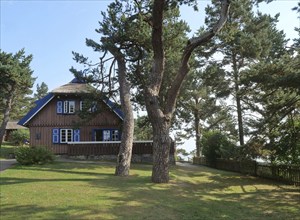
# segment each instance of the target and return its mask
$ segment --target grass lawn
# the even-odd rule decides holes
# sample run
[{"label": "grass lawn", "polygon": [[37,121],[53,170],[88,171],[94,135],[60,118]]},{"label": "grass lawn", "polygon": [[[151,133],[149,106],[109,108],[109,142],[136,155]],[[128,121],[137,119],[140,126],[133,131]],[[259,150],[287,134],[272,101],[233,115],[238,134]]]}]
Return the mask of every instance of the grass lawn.
[{"label": "grass lawn", "polygon": [[154,184],[150,182],[151,171],[152,165],[133,164],[130,177],[120,177],[114,176],[114,164],[106,163],[91,164],[56,162],[50,165],[34,166],[15,166],[1,173],[1,185],[0,212],[1,220],[12,219],[114,219],[151,219],[155,220],[162,219],[185,219],[189,220],[198,219],[300,219],[300,188],[283,185],[271,181],[245,176],[230,172],[221,171],[201,166],[189,167],[176,166],[171,169],[171,180],[169,184]]},{"label": "grass lawn", "polygon": [[14,154],[14,150],[16,147],[15,145],[14,147],[11,143],[7,142],[4,142],[1,147],[0,150],[0,159],[11,159],[9,158],[11,154]]}]

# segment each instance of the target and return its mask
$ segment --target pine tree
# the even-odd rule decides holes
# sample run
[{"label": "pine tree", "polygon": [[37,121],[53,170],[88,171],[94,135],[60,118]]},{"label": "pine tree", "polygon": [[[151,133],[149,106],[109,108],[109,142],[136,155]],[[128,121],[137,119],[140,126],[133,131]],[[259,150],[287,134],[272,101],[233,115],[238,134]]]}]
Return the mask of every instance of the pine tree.
[{"label": "pine tree", "polygon": [[[30,65],[32,59],[32,55],[25,56],[24,48],[15,54],[0,51],[0,76],[1,80],[0,85],[0,98],[3,105],[2,109],[3,115],[0,131],[0,146],[1,146],[6,126],[10,118],[13,106],[18,106],[20,100],[32,93],[31,89],[35,80],[32,76],[33,71],[31,70]],[[19,116],[18,112],[13,118]]]},{"label": "pine tree", "polygon": [[34,95],[34,99],[37,100],[41,99],[42,98],[47,95],[48,91],[48,87],[46,83],[42,82],[41,85],[37,84],[36,89],[36,93]]},{"label": "pine tree", "polygon": [[182,88],[176,112],[178,124],[186,123],[185,134],[185,138],[196,137],[196,156],[200,157],[202,150],[201,143],[200,141],[203,131],[207,129],[216,129],[216,125],[220,125],[228,119],[228,115],[224,114],[225,107],[216,102],[221,102],[222,99],[226,98],[229,93],[228,89],[228,85],[225,78],[225,71],[215,63],[210,64],[202,71],[193,70],[187,78]]},{"label": "pine tree", "polygon": [[[231,82],[232,93],[231,94],[235,101],[240,145],[244,147],[245,143],[244,138],[248,131],[246,113],[246,108],[244,104],[244,99],[247,95],[243,93],[243,88],[241,84],[243,70],[247,68],[252,64],[262,59],[267,59],[271,53],[274,45],[272,41],[272,32],[278,17],[272,18],[259,12],[254,13],[253,6],[253,2],[248,0],[241,0],[239,1],[232,1],[231,9],[228,17],[228,21],[218,36],[216,40],[219,46],[219,56],[221,53],[222,59],[222,64],[227,68],[227,76]],[[210,27],[218,17],[217,10],[220,4],[219,1],[213,1],[213,4],[206,8],[207,15],[206,24]]]}]

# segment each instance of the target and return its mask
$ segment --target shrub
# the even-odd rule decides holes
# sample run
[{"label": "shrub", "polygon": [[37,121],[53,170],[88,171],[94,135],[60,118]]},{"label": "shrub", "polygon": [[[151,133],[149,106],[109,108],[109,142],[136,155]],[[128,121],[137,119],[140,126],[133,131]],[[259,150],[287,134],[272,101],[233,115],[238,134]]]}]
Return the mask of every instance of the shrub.
[{"label": "shrub", "polygon": [[23,146],[25,142],[29,140],[30,136],[29,131],[28,129],[18,129],[20,130],[16,130],[12,132],[11,133],[9,137],[9,141],[10,141],[19,146]]},{"label": "shrub", "polygon": [[54,156],[52,152],[47,149],[43,147],[18,147],[15,152],[15,156],[17,161],[21,164],[23,165],[42,164],[53,162],[54,158]]},{"label": "shrub", "polygon": [[232,158],[236,153],[236,146],[228,140],[226,136],[221,133],[217,131],[211,131],[203,134],[203,139],[202,137],[201,143],[203,147],[203,154],[206,158],[210,165],[214,166],[217,158],[221,158],[228,159]]}]

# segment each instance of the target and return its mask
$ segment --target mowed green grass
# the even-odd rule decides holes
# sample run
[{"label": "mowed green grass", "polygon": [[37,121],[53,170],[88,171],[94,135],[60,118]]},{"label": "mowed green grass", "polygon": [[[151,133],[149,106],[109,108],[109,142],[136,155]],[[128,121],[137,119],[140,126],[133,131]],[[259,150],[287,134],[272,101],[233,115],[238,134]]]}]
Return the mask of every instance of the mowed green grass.
[{"label": "mowed green grass", "polygon": [[0,148],[0,160],[3,159],[9,159],[10,155],[10,154],[14,154],[14,153],[16,146],[14,146],[10,143],[8,142],[4,142]]},{"label": "mowed green grass", "polygon": [[0,214],[1,220],[10,219],[112,219],[173,219],[188,219],[300,219],[300,188],[280,184],[272,181],[245,176],[230,172],[221,171],[200,166],[186,167],[178,166],[171,168],[170,176],[171,180],[169,184],[155,184],[150,181],[152,165],[133,164],[130,177],[118,177],[113,175],[115,163],[96,163],[92,164],[56,162],[52,164],[37,166],[15,166],[1,173],[1,202]]}]

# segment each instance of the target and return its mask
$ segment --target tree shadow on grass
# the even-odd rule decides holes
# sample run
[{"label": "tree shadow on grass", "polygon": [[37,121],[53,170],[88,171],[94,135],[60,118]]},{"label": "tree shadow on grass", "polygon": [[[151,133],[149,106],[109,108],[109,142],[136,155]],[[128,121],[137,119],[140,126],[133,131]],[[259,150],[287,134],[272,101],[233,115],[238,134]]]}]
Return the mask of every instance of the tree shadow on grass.
[{"label": "tree shadow on grass", "polygon": [[[2,219],[12,219],[16,220],[21,219],[43,219],[52,220],[75,219],[81,220],[90,219],[103,219],[102,216],[106,219],[113,219],[117,219],[112,212],[111,214],[109,209],[106,211],[102,208],[100,213],[97,206],[91,207],[84,206],[78,205],[79,206],[71,205],[66,205],[62,207],[57,206],[53,205],[48,206],[34,205],[20,205],[8,204],[1,207],[1,213]],[[18,217],[15,216],[15,212],[19,213]]]},{"label": "tree shadow on grass", "polygon": [[[46,207],[38,204],[23,205],[8,203],[1,205],[1,215],[8,219],[14,213],[24,219],[130,219],[247,219],[297,219],[300,214],[297,193],[297,188],[273,185],[271,181],[245,176],[230,172],[213,170],[208,168],[196,168],[176,167],[171,169],[171,180],[169,184],[155,184],[150,182],[151,166],[147,165],[132,165],[132,175],[128,177],[118,177],[109,172],[115,170],[110,166],[104,166],[105,173],[93,165],[68,164],[60,164],[43,166],[27,167],[30,171],[51,171],[63,176],[59,178],[47,179],[42,177],[32,178],[4,177],[4,183],[9,184],[41,182],[51,181],[52,183],[63,181],[75,182],[80,181],[84,182],[87,190],[92,190],[91,203],[66,204],[55,206],[50,204]],[[82,174],[82,179],[76,176]],[[73,169],[68,168],[73,165]],[[19,170],[27,169],[23,167]]]}]

